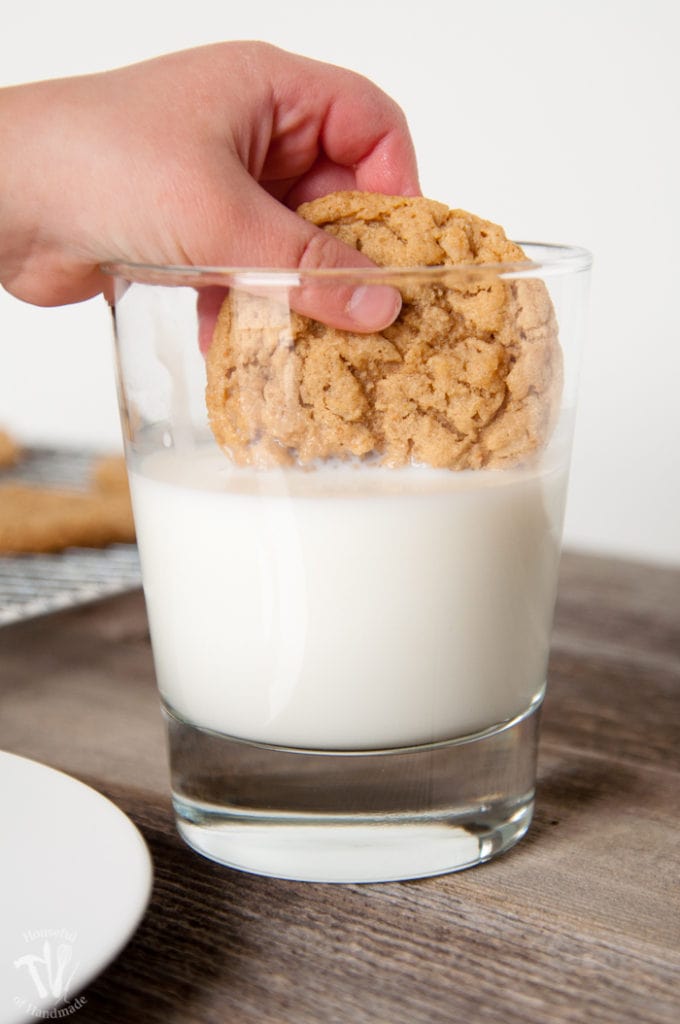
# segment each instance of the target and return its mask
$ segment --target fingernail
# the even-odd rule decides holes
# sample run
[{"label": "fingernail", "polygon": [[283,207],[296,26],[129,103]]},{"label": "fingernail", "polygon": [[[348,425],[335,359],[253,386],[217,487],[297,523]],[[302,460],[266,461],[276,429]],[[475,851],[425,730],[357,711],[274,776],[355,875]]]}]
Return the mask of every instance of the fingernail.
[{"label": "fingernail", "polygon": [[396,319],[401,309],[402,302],[400,293],[397,289],[382,285],[372,285],[357,287],[347,305],[347,313],[355,322],[360,330],[367,331],[378,331],[388,326]]}]

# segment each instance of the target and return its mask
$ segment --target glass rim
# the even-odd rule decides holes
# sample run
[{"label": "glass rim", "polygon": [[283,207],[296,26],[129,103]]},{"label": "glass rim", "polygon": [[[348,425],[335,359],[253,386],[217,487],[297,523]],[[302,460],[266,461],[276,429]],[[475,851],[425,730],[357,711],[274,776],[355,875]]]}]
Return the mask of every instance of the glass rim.
[{"label": "glass rim", "polygon": [[453,276],[469,277],[491,272],[500,277],[513,278],[567,274],[588,270],[592,264],[592,253],[584,247],[554,243],[519,241],[514,243],[536,254],[525,260],[490,263],[464,263],[449,265],[386,266],[318,268],[294,268],[276,267],[164,264],[116,260],[106,261],[100,265],[100,270],[107,275],[133,283],[149,284],[208,285],[218,283],[246,286],[254,284],[287,287],[298,287],[305,281],[321,283],[336,280],[349,282],[359,279],[381,283],[417,278],[430,278],[441,279]]}]

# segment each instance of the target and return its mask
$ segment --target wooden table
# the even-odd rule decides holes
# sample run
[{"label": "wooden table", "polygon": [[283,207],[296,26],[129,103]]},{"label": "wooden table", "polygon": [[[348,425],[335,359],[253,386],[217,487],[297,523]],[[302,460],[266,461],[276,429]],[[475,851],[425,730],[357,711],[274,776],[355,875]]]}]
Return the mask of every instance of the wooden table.
[{"label": "wooden table", "polygon": [[64,769],[112,798],[141,829],[153,855],[156,877],[150,908],[138,932],[116,962],[88,988],[77,1022],[162,1022],[251,1024],[394,1024],[572,1022],[614,1024],[680,1021],[680,572],[570,554],[564,557],[540,755],[537,812],[529,834],[512,852],[480,868],[436,879],[368,886],[311,885],[265,879],[224,869],[190,852],[175,835],[168,793],[163,730],[156,695],[143,601],[139,592],[0,630],[0,676],[4,696],[0,718],[0,747]]}]

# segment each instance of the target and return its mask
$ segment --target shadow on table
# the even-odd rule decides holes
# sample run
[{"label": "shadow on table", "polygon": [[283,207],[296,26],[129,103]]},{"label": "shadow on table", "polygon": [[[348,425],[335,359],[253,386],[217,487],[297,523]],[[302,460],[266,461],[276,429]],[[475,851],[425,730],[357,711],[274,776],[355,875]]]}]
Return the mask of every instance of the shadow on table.
[{"label": "shadow on table", "polygon": [[518,848],[518,852],[536,842],[545,845],[558,829],[563,835],[564,829],[591,830],[594,816],[599,818],[606,806],[606,817],[611,821],[620,812],[628,813],[632,804],[644,798],[645,780],[641,779],[639,772],[619,762],[604,760],[575,751],[564,751],[557,755],[545,751],[539,767],[536,795],[536,809],[530,831]]}]

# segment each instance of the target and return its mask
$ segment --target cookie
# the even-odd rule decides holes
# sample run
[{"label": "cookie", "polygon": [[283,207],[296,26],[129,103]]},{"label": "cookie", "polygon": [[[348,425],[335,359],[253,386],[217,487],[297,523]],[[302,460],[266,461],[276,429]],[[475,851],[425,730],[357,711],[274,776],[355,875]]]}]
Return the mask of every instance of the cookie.
[{"label": "cookie", "polygon": [[0,429],[0,468],[12,466],[18,462],[21,456],[21,451],[20,447],[11,435],[5,431]]},{"label": "cookie", "polygon": [[103,547],[113,543],[132,543],[136,539],[129,497],[125,493],[81,492],[16,483],[0,485],[0,554],[35,553],[56,552],[72,546],[87,547]]},{"label": "cookie", "polygon": [[133,543],[135,536],[129,499],[124,495],[74,491],[33,486],[26,484],[5,484],[0,487],[0,553],[40,552],[56,552],[72,546],[87,547],[102,547],[114,543]]},{"label": "cookie", "polygon": [[[553,308],[543,282],[529,279],[505,280],[483,268],[467,275],[442,274],[425,284],[414,275],[399,283],[404,303],[398,319],[383,332],[366,335],[337,330],[288,310],[287,306],[258,295],[232,291],[222,304],[208,356],[206,397],[210,424],[218,443],[238,465],[310,464],[323,459],[377,459],[392,468],[415,462],[455,470],[510,466],[526,459],[546,443],[558,409],[561,390],[561,357]],[[422,197],[408,198],[342,191],[302,205],[298,214],[363,252],[378,265],[392,267],[439,267],[520,262],[527,258],[497,225]]]}]

